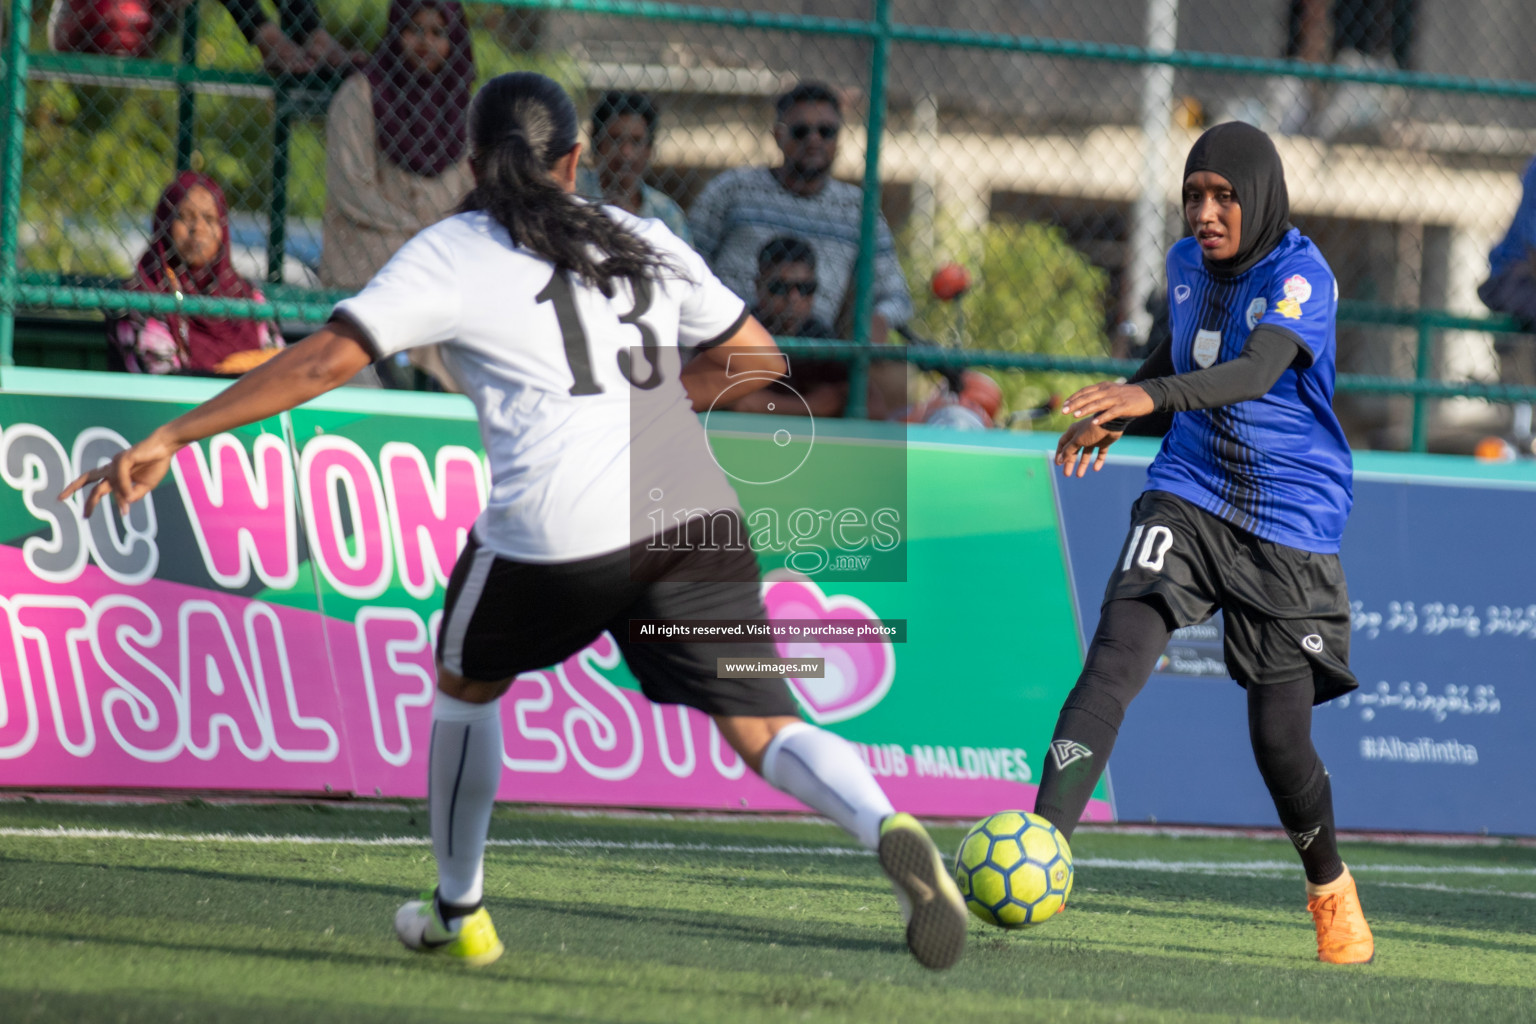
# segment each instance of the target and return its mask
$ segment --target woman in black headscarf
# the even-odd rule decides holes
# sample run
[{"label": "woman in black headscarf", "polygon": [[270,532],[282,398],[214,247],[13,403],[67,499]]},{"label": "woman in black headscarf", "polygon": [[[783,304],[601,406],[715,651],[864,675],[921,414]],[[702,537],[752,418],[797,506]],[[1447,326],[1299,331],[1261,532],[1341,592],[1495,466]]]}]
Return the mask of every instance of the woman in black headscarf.
[{"label": "woman in black headscarf", "polygon": [[1351,454],[1332,409],[1337,291],[1331,270],[1313,243],[1291,226],[1283,166],[1271,140],[1255,127],[1233,122],[1207,130],[1188,153],[1183,182],[1184,211],[1191,234],[1171,247],[1167,263],[1171,335],[1127,383],[1097,383],[1071,396],[1062,408],[1078,418],[1059,441],[1056,460],[1068,478],[1099,467],[1128,419],[1157,412],[1173,412],[1173,424],[1149,470],[1146,490],[1133,507],[1129,534],[1109,583],[1082,674],[1060,713],[1038,794],[1036,811],[1069,836],[1105,767],[1127,705],[1147,681],[1175,630],[1223,613],[1227,672],[1246,690],[1254,758],[1304,866],[1320,961],[1358,964],[1372,959],[1374,944],[1351,877],[1337,851],[1329,777],[1310,740],[1311,708],[1358,686],[1348,667],[1349,604],[1337,550],[1352,501]]}]

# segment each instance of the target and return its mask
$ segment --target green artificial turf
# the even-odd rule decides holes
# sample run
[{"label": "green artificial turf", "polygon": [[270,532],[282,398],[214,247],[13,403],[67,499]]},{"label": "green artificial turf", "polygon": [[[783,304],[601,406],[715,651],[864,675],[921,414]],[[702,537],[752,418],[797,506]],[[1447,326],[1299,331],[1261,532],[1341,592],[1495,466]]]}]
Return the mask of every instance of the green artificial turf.
[{"label": "green artificial turf", "polygon": [[[109,1022],[492,1021],[1103,1021],[1532,1021],[1536,1011],[1536,849],[1512,844],[1472,847],[1354,843],[1345,846],[1379,945],[1375,964],[1346,968],[1318,965],[1295,856],[1283,841],[1096,831],[1078,834],[1076,883],[1069,912],[1036,929],[1008,934],[974,921],[965,960],[948,974],[925,972],[905,952],[892,896],[872,857],[852,849],[838,830],[811,822],[497,811],[486,869],[487,903],[508,950],[498,963],[476,972],[402,949],[392,935],[393,910],[434,880],[423,810],[329,806],[0,802],[0,1020]],[[956,845],[960,828],[934,830],[942,848]]]}]

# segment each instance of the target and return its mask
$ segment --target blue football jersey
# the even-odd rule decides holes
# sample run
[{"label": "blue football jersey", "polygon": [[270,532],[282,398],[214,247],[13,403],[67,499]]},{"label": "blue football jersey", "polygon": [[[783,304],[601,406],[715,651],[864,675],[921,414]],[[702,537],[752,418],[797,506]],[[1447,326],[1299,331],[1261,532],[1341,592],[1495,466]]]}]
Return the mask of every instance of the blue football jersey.
[{"label": "blue football jersey", "polygon": [[1263,397],[1223,407],[1178,413],[1149,472],[1147,489],[1171,492],[1262,539],[1314,552],[1336,553],[1352,502],[1352,460],[1345,436],[1332,408],[1335,377],[1337,287],[1330,268],[1315,245],[1293,228],[1264,259],[1238,278],[1220,279],[1206,271],[1196,239],[1187,236],[1170,249],[1167,261],[1172,358],[1177,373],[1188,373],[1238,356],[1254,327],[1263,323],[1286,332],[1303,352]]}]

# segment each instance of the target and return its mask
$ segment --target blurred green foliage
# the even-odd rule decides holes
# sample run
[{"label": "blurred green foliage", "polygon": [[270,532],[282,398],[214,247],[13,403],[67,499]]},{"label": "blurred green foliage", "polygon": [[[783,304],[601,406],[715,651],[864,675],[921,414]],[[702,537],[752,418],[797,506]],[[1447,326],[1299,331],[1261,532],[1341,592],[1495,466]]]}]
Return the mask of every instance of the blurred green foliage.
[{"label": "blurred green foliage", "polygon": [[[910,223],[898,240],[916,311],[910,325],[917,333],[942,344],[969,349],[1099,358],[1109,354],[1103,319],[1109,276],[1075,248],[1060,229],[1037,221],[1002,220],[966,229],[941,213],[930,237],[919,237],[920,226]],[[988,370],[1004,390],[1004,412],[1018,412],[1042,406],[1054,395],[1062,398],[1097,378],[1085,374]],[[951,261],[965,266],[973,277],[970,289],[957,301],[947,302],[935,297],[929,285],[934,270]],[[1035,429],[1064,429],[1070,418],[1057,414],[1035,421]]]},{"label": "blurred green foliage", "polygon": [[[174,90],[35,80],[29,86],[28,120],[25,134],[22,209],[21,266],[30,270],[73,275],[126,277],[135,259],[159,192],[175,173],[178,102]],[[266,215],[273,190],[273,98],[198,92],[195,103],[193,168],[209,174],[223,186],[231,211]],[[560,55],[514,53],[502,44],[506,9],[498,5],[469,8],[479,81],[513,70],[535,70],[553,77],[579,98],[584,85],[575,62]],[[325,207],[324,108],[319,108],[291,123],[286,211],[291,218],[319,220]],[[201,0],[196,51],[198,67],[259,72],[261,58],[217,0]],[[386,24],[387,0],[327,0],[321,11],[328,32],[350,49],[371,52],[381,40]],[[171,22],[157,40],[150,59],[174,64],[181,58],[180,24]],[[34,9],[32,52],[47,52],[47,2]]]}]

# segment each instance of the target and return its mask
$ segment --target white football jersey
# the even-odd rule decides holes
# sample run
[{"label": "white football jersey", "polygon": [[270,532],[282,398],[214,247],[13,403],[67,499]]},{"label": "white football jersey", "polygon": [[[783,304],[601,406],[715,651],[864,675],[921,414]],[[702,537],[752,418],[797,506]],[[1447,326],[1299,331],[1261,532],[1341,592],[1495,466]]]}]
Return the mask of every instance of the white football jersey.
[{"label": "white football jersey", "polygon": [[653,535],[655,527],[678,517],[739,508],[738,500],[710,453],[704,432],[679,379],[682,363],[697,348],[728,339],[746,320],[745,304],[713,275],[701,257],[660,223],[605,206],[602,210],[668,257],[684,272],[634,286],[616,280],[612,299],[552,267],[545,259],[512,245],[504,228],[483,211],[456,215],[421,231],[400,249],[359,294],[336,305],[336,313],[363,328],[383,358],[422,345],[441,343],[448,367],[476,407],[493,480],[489,500],[475,527],[479,541],[502,556],[527,562],[563,562],[614,552]]}]

